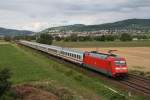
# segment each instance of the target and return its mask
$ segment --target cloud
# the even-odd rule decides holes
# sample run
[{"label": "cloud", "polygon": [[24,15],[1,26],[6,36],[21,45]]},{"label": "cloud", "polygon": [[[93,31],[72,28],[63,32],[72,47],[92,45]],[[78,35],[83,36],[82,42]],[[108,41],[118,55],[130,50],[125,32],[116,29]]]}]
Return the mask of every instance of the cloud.
[{"label": "cloud", "polygon": [[2,0],[0,4],[0,27],[14,28],[17,29],[24,29],[36,31],[39,31],[48,27],[49,27],[68,24],[98,24],[110,22],[124,19],[133,18],[150,18],[150,0]]}]

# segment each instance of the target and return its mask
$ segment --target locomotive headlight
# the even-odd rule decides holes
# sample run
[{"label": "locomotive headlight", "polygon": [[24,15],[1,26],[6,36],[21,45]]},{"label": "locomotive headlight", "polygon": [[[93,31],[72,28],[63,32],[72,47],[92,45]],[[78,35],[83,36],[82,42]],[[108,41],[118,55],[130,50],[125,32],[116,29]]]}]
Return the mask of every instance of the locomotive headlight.
[{"label": "locomotive headlight", "polygon": [[117,67],[114,69],[119,70],[127,70],[127,67]]},{"label": "locomotive headlight", "polygon": [[122,69],[119,67],[114,68],[117,70],[118,70]]}]

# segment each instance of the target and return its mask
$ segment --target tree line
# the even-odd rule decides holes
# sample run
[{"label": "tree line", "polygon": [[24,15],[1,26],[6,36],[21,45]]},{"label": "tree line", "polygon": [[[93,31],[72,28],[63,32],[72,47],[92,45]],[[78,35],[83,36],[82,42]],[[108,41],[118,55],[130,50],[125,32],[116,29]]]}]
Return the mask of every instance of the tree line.
[{"label": "tree line", "polygon": [[125,33],[124,34],[118,35],[108,35],[94,36],[78,36],[75,34],[70,35],[72,36],[66,37],[58,37],[58,36],[54,38],[56,41],[61,41],[70,42],[68,41],[73,42],[82,41],[80,42],[85,41],[117,41],[115,40],[122,41],[132,41],[133,39],[142,40],[150,39],[150,36],[144,35],[137,35],[133,36],[129,34]]},{"label": "tree line", "polygon": [[104,42],[107,41],[105,42],[110,41],[132,41],[133,39],[140,40],[149,40],[150,38],[150,36],[146,35],[131,35],[126,33],[119,35],[109,35],[93,36],[79,36],[76,34],[71,34],[70,36],[66,37],[61,37],[57,36],[53,37],[51,34],[47,34],[46,33],[37,35],[29,36],[17,36],[13,37],[5,36],[4,39],[6,41],[10,41],[14,40],[14,41],[22,39],[25,40],[31,41],[33,40],[40,43],[47,44],[52,44],[53,41],[60,41],[71,42],[75,42],[80,41],[78,42],[91,41],[102,41]]}]

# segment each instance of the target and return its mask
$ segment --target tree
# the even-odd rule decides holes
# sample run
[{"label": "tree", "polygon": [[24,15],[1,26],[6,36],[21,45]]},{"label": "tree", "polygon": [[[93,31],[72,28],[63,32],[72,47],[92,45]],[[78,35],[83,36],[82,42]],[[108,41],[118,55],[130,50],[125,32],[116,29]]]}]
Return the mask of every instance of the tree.
[{"label": "tree", "polygon": [[57,41],[61,41],[61,37],[60,36],[56,36],[55,39]]},{"label": "tree", "polygon": [[89,36],[85,36],[85,41],[92,41],[94,39],[92,37],[88,35]]},{"label": "tree", "polygon": [[47,44],[51,45],[53,40],[53,37],[49,34],[41,34],[39,38],[38,37],[37,42],[45,44]]},{"label": "tree", "polygon": [[85,41],[86,39],[87,38],[83,36],[79,36],[78,39],[78,41]]},{"label": "tree", "polygon": [[123,41],[132,41],[132,36],[126,33],[125,33],[121,35],[120,40]]},{"label": "tree", "polygon": [[69,42],[70,41],[70,37],[65,37],[62,39],[66,42]]},{"label": "tree", "polygon": [[116,38],[112,35],[108,35],[106,36],[105,36],[107,41],[114,41],[115,39]]},{"label": "tree", "polygon": [[106,36],[104,35],[100,36],[95,37],[95,40],[98,41],[106,41]]},{"label": "tree", "polygon": [[79,39],[78,38],[77,34],[71,34],[70,39],[71,41],[75,42]]},{"label": "tree", "polygon": [[10,70],[5,68],[6,69],[1,70],[0,73],[0,97],[5,94],[6,91],[8,91],[11,85],[11,82],[9,81],[11,74],[10,75]]},{"label": "tree", "polygon": [[11,41],[11,37],[9,36],[5,36],[4,39],[6,41]]}]

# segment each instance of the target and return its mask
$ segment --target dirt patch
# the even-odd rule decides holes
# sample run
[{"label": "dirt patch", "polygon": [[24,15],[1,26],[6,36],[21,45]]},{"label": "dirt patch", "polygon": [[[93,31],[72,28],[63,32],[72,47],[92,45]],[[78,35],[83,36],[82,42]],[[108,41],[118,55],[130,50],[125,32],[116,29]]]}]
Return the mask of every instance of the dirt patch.
[{"label": "dirt patch", "polygon": [[38,88],[31,85],[19,85],[21,86],[17,86],[12,88],[16,93],[22,100],[58,100],[58,97],[55,95],[51,93]]}]

